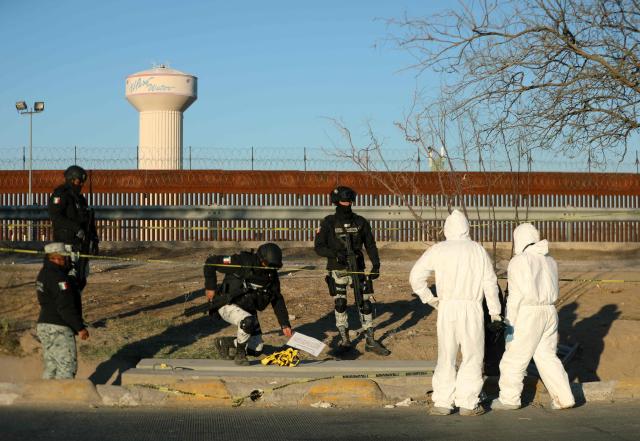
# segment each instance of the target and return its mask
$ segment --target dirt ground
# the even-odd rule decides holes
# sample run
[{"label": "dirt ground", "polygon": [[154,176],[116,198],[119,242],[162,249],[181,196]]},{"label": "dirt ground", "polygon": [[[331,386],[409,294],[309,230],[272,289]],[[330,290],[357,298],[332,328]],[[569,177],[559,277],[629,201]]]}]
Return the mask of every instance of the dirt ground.
[{"label": "dirt ground", "polygon": [[[163,246],[106,251],[113,260],[94,260],[88,286],[83,295],[85,319],[90,325],[90,340],[79,341],[80,377],[92,379],[96,383],[118,382],[118,372],[145,357],[196,358],[217,358],[212,340],[219,335],[233,335],[235,330],[220,320],[216,321],[205,315],[186,318],[182,316],[183,308],[204,302],[202,262],[213,249]],[[558,303],[561,343],[580,343],[580,350],[569,366],[570,377],[582,381],[589,381],[640,377],[640,249],[622,251],[556,250],[551,252],[559,262],[560,277],[566,279],[622,279],[628,282],[561,281],[561,297]],[[375,284],[376,335],[392,352],[391,359],[435,359],[437,354],[435,332],[436,314],[411,294],[407,274],[423,250],[388,247],[381,244],[382,274]],[[41,257],[2,253],[0,257],[0,381],[15,381],[38,378],[41,372],[40,346],[34,335],[38,309],[33,282],[41,266]],[[282,287],[294,329],[331,345],[336,336],[332,298],[328,295],[324,279],[324,262],[308,248],[285,248],[285,270],[309,265],[315,267],[282,277]],[[270,308],[259,314],[267,352],[279,349],[287,340],[280,332],[273,313]],[[365,352],[355,308],[351,306],[351,331],[358,350],[346,358],[370,359],[378,357]],[[497,254],[498,273],[503,276],[511,252],[505,249]],[[215,253],[234,252],[229,249],[217,248]],[[147,259],[163,259],[151,263]],[[131,262],[120,258],[135,258]]]}]

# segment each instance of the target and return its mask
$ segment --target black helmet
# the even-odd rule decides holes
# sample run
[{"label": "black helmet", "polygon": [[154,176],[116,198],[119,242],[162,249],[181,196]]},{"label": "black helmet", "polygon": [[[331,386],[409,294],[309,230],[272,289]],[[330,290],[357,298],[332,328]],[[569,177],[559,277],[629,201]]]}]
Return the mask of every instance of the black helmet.
[{"label": "black helmet", "polygon": [[330,194],[330,199],[332,204],[337,204],[340,202],[351,202],[351,203],[355,202],[356,196],[356,192],[352,189],[348,187],[344,186],[339,186],[333,190]]},{"label": "black helmet", "polygon": [[261,261],[266,262],[267,266],[275,268],[281,268],[283,264],[282,263],[282,251],[279,246],[273,243],[265,243],[267,244],[260,245],[257,250],[257,254]]},{"label": "black helmet", "polygon": [[64,175],[66,181],[70,182],[76,179],[80,179],[81,182],[85,182],[87,178],[87,174],[85,170],[81,167],[76,165],[72,165],[65,170]]}]

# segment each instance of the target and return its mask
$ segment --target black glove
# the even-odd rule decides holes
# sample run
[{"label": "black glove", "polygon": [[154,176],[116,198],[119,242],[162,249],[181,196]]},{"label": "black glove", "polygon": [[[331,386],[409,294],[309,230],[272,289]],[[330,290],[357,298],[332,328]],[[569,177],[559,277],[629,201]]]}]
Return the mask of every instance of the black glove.
[{"label": "black glove", "polygon": [[380,275],[379,270],[380,272],[380,267],[378,266],[374,266],[371,271],[369,275],[369,278],[372,280],[378,279]]},{"label": "black glove", "polygon": [[504,334],[506,327],[503,317],[499,315],[492,315],[490,323],[486,325],[488,331],[492,334],[493,338],[493,342],[496,343]]},{"label": "black glove", "polygon": [[76,238],[81,239],[79,240],[84,240],[86,236],[85,230],[81,229],[79,230],[78,230],[76,234]]}]

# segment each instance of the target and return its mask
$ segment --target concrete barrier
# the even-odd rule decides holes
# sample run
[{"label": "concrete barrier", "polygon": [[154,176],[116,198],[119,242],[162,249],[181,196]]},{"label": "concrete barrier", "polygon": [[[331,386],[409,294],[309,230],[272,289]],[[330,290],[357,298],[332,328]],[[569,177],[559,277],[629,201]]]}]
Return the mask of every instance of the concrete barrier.
[{"label": "concrete barrier", "polygon": [[320,380],[312,385],[301,401],[301,405],[310,405],[319,402],[327,402],[341,407],[360,406],[366,406],[370,407],[383,405],[385,401],[385,397],[381,389],[375,381],[368,379],[332,379],[328,380]]},{"label": "concrete barrier", "polygon": [[18,403],[40,403],[63,402],[66,404],[100,404],[102,400],[93,383],[89,380],[73,379],[58,379],[54,380],[36,380],[27,382],[22,384],[21,397],[14,402]]}]

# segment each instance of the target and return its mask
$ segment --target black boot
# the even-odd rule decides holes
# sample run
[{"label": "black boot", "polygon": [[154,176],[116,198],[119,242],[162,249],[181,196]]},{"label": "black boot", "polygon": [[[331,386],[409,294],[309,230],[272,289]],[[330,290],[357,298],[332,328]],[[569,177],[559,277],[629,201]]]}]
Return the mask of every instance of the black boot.
[{"label": "black boot", "polygon": [[231,352],[231,348],[235,349],[234,341],[236,337],[219,337],[214,340],[215,346],[220,358],[226,360],[231,360],[234,358]]},{"label": "black boot", "polygon": [[390,355],[391,352],[381,344],[374,339],[374,328],[370,328],[366,330],[365,352],[372,352],[378,355],[386,356]]},{"label": "black boot", "polygon": [[235,364],[238,365],[243,366],[247,366],[250,364],[248,359],[247,358],[246,347],[247,349],[247,344],[246,342],[243,344],[237,343],[236,349],[236,353],[234,359]]}]

